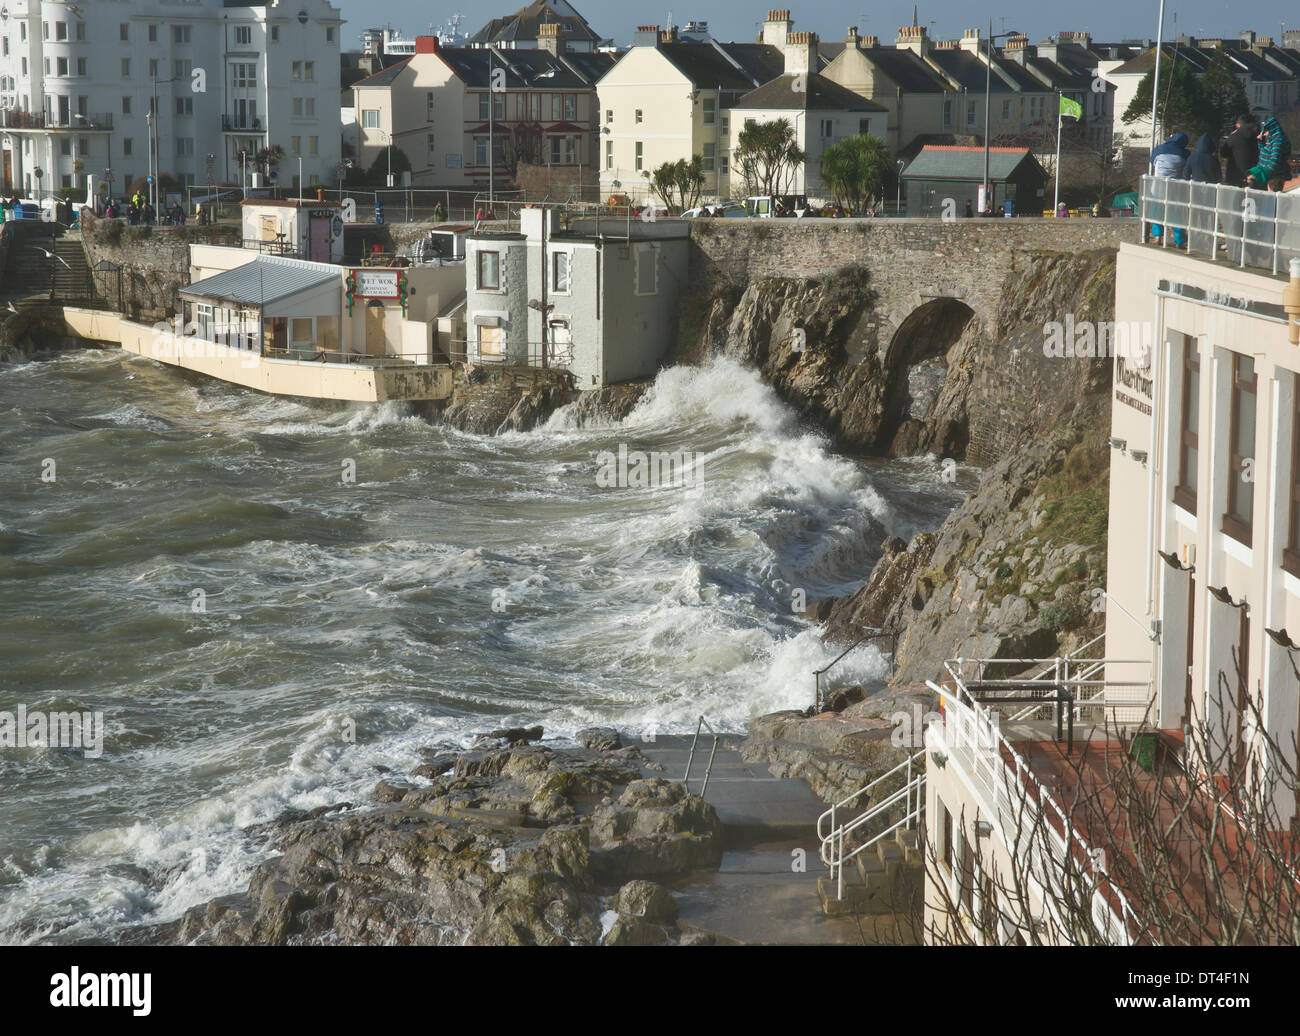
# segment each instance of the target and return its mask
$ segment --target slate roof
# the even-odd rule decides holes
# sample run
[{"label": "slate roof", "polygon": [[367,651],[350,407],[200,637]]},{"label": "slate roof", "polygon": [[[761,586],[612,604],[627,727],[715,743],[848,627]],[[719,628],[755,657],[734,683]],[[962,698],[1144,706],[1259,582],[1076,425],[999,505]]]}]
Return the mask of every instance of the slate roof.
[{"label": "slate roof", "polygon": [[[955,180],[983,182],[984,149],[980,147],[952,147],[928,146],[904,169],[903,179]],[[1003,181],[1011,177],[1026,162],[1031,162],[1042,176],[1046,175],[1027,148],[1013,148],[991,147],[989,157],[990,180]]]},{"label": "slate roof", "polygon": [[[930,62],[961,89],[965,89],[969,93],[984,93],[986,77],[986,68],[984,62],[971,53],[956,49],[936,49],[929,52],[927,56]],[[1011,92],[1012,88],[997,75],[993,75],[989,85],[991,93],[1000,93]]]},{"label": "slate roof", "polygon": [[[818,73],[805,77],[782,75],[741,97],[734,106],[739,109],[770,110],[799,110],[883,112],[887,109],[836,83]],[[802,78],[804,89],[796,91],[794,87],[796,78]]]},{"label": "slate roof", "polygon": [[204,279],[180,289],[180,295],[232,301],[247,305],[267,305],[328,284],[340,284],[339,267],[281,257],[259,255],[256,259],[239,267]]},{"label": "slate roof", "polygon": [[598,42],[600,38],[577,11],[565,2],[557,5],[539,2],[524,6],[512,14],[492,19],[469,39],[469,43],[484,46],[495,43],[534,41],[540,37],[540,25],[547,23],[559,23],[562,27],[561,38]]},{"label": "slate roof", "polygon": [[906,92],[915,93],[951,93],[951,88],[940,76],[912,51],[905,49],[875,47],[861,49],[864,56]]}]

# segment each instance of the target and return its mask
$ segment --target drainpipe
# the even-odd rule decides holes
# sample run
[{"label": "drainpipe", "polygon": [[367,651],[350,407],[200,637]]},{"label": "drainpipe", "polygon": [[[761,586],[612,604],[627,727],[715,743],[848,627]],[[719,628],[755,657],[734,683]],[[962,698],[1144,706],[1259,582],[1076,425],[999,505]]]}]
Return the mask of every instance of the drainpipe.
[{"label": "drainpipe", "polygon": [[1288,316],[1288,324],[1289,340],[1292,345],[1300,345],[1300,258],[1294,258],[1289,261],[1290,283],[1283,293],[1283,307]]}]

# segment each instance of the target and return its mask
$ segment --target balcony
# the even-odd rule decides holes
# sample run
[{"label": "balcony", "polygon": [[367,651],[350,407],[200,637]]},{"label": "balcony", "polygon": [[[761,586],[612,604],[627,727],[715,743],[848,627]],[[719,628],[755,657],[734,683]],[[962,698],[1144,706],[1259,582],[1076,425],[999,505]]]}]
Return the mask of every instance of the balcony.
[{"label": "balcony", "polygon": [[113,131],[113,116],[109,113],[101,113],[86,115],[73,113],[65,117],[39,112],[29,112],[16,109],[0,109],[0,129],[15,130],[30,130]]},{"label": "balcony", "polygon": [[233,132],[260,133],[264,132],[263,123],[261,117],[252,117],[233,115],[222,115],[222,132]]},{"label": "balcony", "polygon": [[1285,272],[1291,259],[1300,258],[1300,194],[1292,194],[1144,176],[1139,187],[1144,242],[1177,248],[1168,229],[1158,239],[1149,232],[1152,223],[1186,233],[1186,253],[1238,266],[1264,270],[1277,274]]}]

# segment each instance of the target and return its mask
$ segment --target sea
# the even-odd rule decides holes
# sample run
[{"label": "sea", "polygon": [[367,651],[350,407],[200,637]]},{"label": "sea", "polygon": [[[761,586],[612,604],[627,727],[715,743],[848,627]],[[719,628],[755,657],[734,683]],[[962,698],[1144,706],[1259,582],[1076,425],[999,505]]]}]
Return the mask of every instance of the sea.
[{"label": "sea", "polygon": [[[969,472],[952,484],[936,458],[866,460],[847,457],[785,405],[755,372],[726,360],[665,370],[626,420],[582,423],[567,407],[533,432],[471,436],[428,421],[403,404],[342,404],[270,397],[114,350],[78,350],[0,365],[0,714],[86,713],[103,716],[102,750],[0,743],[0,943],[110,941],[129,926],[173,920],[193,905],[246,888],[251,869],[270,855],[264,825],[287,810],[363,801],[386,768],[418,766],[422,747],[471,745],[477,734],[497,727],[543,725],[547,744],[565,745],[582,726],[615,725],[631,740],[694,730],[701,715],[716,729],[741,732],[752,716],[811,704],[814,671],[836,656],[802,606],[862,585],[885,537],[936,527],[957,502]],[[625,455],[689,454],[689,478],[673,481],[607,477],[621,448]],[[882,681],[888,660],[868,644],[833,669],[831,686]]]}]

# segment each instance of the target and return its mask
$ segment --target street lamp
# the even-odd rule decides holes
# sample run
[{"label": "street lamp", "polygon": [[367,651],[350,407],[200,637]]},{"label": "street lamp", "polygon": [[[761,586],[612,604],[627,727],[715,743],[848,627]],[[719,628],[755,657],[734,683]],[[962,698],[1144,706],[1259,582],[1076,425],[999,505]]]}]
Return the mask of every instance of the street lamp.
[{"label": "street lamp", "polygon": [[905,160],[899,159],[896,163],[898,167],[898,178],[896,186],[896,216],[901,215],[901,179],[905,163]]},{"label": "street lamp", "polygon": [[991,71],[994,54],[993,44],[996,39],[1022,35],[1016,30],[1007,31],[994,35],[992,29],[992,17],[989,21],[988,50],[986,68],[983,182],[983,201],[991,210],[990,189],[990,146],[989,142],[990,124]]}]

